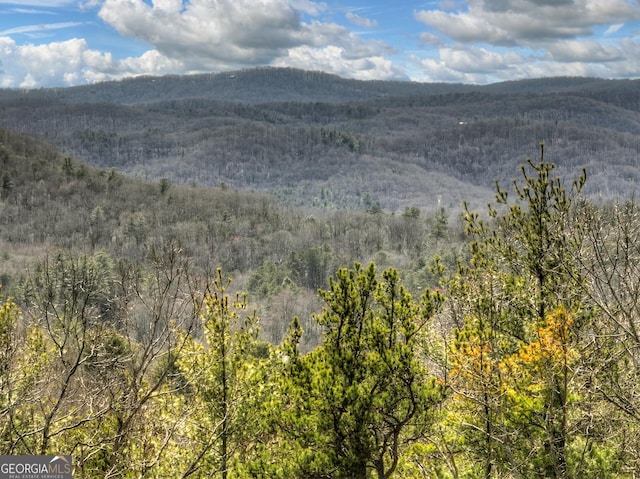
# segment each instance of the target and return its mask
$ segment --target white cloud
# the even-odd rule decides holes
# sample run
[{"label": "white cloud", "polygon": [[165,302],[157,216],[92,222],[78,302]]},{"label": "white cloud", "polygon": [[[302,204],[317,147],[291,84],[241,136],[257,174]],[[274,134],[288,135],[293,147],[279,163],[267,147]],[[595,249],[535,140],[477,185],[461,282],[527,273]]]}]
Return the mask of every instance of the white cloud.
[{"label": "white cloud", "polygon": [[310,15],[315,16],[319,14],[327,9],[326,3],[321,2],[317,2],[309,0],[291,0],[290,3],[293,8],[299,11],[306,13]]},{"label": "white cloud", "polygon": [[348,21],[358,26],[365,28],[374,28],[378,26],[377,21],[358,15],[352,12],[347,12],[345,15]]},{"label": "white cloud", "polygon": [[0,36],[6,36],[14,34],[20,34],[36,32],[41,32],[45,31],[62,29],[67,28],[71,28],[83,24],[79,22],[62,22],[60,23],[42,24],[22,26],[0,31]]},{"label": "white cloud", "polygon": [[421,81],[438,81],[474,83],[488,83],[505,80],[560,76],[580,76],[610,78],[626,78],[637,77],[640,70],[640,43],[627,39],[618,44],[602,45],[595,41],[566,41],[556,43],[547,50],[525,53],[509,49],[499,52],[491,49],[460,45],[440,47],[437,55],[429,58],[421,58],[415,55],[412,59],[421,73],[415,75],[415,79]]},{"label": "white cloud", "polygon": [[[306,67],[298,62],[305,56],[311,63],[308,67],[325,62],[328,54],[339,62],[349,62],[356,70],[350,72],[353,77],[373,75],[375,68],[381,68],[380,78],[390,73],[385,62],[381,61],[383,55],[392,51],[387,45],[379,41],[365,42],[343,26],[315,21],[303,22],[301,12],[318,13],[326,8],[325,4],[302,0],[219,0],[215,2],[208,0],[193,0],[184,4],[179,0],[155,0],[151,6],[140,0],[105,0],[98,15],[121,34],[145,41],[165,57],[181,61],[189,70],[219,70],[245,66],[293,64]],[[343,66],[334,65],[329,71],[343,71]],[[366,21],[361,17],[356,18],[360,21]],[[314,58],[314,51],[320,58]]]},{"label": "white cloud", "polygon": [[482,42],[500,45],[512,43],[512,39],[507,32],[495,25],[492,25],[487,19],[468,13],[450,13],[437,10],[431,11],[420,11],[415,14],[415,18],[419,21],[424,23],[439,32],[456,41],[469,43],[470,42]]},{"label": "white cloud", "polygon": [[298,46],[302,43],[303,28],[299,14],[286,0],[221,0],[214,2],[206,0],[193,0],[181,11],[181,2],[169,0],[156,1],[152,7],[140,0],[105,0],[99,14],[101,18],[123,35],[143,40],[168,57],[181,59],[195,68],[214,68],[220,64],[244,64],[267,63],[284,53],[286,48]]},{"label": "white cloud", "polygon": [[0,0],[0,5],[5,4],[18,5],[25,6],[48,7],[57,7],[75,4],[78,0]]},{"label": "white cloud", "polygon": [[317,71],[323,71],[346,77],[362,80],[397,79],[407,79],[405,74],[393,66],[391,61],[381,56],[351,57],[345,54],[345,50],[337,46],[329,46],[318,48],[306,46],[289,49],[288,56],[280,58],[274,62],[274,66],[291,67]]},{"label": "white cloud", "polygon": [[180,72],[185,68],[181,63],[170,60],[156,51],[149,51],[137,58],[128,58],[118,61],[114,60],[111,54],[89,49],[85,39],[74,39],[62,42],[54,42],[43,45],[18,45],[9,37],[0,37],[0,65],[4,65],[0,81],[0,87],[15,87],[28,88],[50,84],[69,85],[121,78],[127,76],[143,74],[163,74]]},{"label": "white cloud", "polygon": [[163,11],[170,14],[177,14],[182,10],[183,4],[182,0],[153,0],[153,8],[159,10]]},{"label": "white cloud", "polygon": [[[438,47],[437,54],[425,58],[413,57],[423,72],[423,78],[441,81],[458,81],[481,82],[541,76],[565,75],[615,77],[638,76],[640,59],[638,43],[630,39],[616,41],[610,36],[621,30],[625,23],[640,20],[640,6],[637,1],[617,0],[469,0],[451,11],[425,10],[414,13],[415,18],[429,29],[420,36],[424,43]],[[598,39],[593,32],[606,28],[604,39]]]},{"label": "white cloud", "polygon": [[426,32],[422,32],[419,36],[420,43],[424,46],[435,46],[439,45],[443,43],[441,38],[436,35]]},{"label": "white cloud", "polygon": [[167,57],[155,50],[149,50],[139,57],[130,57],[117,62],[117,71],[120,76],[133,74],[136,75],[144,74],[155,75],[161,75],[174,72],[180,72],[184,70],[184,66],[182,62]]},{"label": "white cloud", "polygon": [[618,23],[620,24],[616,24],[609,26],[603,35],[605,36],[609,36],[614,34],[618,32],[624,25],[623,23]]},{"label": "white cloud", "polygon": [[54,15],[53,11],[35,9],[33,8],[12,8],[11,11],[17,13],[27,14],[42,15]]},{"label": "white cloud", "polygon": [[[378,14],[382,28],[370,17],[358,15],[364,10],[331,8],[326,3],[309,0],[26,0],[12,3],[11,11],[22,10],[22,14],[55,12],[54,7],[70,6],[84,8],[83,14],[92,15],[97,12],[103,22],[122,36],[137,40],[136,45],[148,44],[147,51],[139,55],[116,59],[110,52],[91,49],[89,40],[78,39],[37,45],[19,45],[8,36],[27,33],[35,43],[37,34],[81,25],[72,21],[46,24],[6,27],[0,36],[0,86],[26,86],[67,85],[119,78],[131,75],[218,71],[261,65],[285,66],[324,71],[357,79],[392,79],[407,78],[405,71],[411,71],[414,81],[455,81],[481,83],[534,76],[587,75],[610,77],[640,76],[640,42],[626,33],[636,20],[640,20],[640,5],[637,0],[436,0],[423,3],[432,7],[414,13],[415,25],[422,25],[422,31],[414,30],[409,23],[406,31],[388,27]],[[351,26],[372,29],[361,37],[347,26],[320,20],[341,13]],[[385,33],[403,43],[408,52],[398,51],[383,40]],[[407,14],[406,6],[398,4],[393,7],[394,14]],[[382,35],[375,40],[372,33]]]},{"label": "white cloud", "polygon": [[532,60],[517,53],[509,51],[502,53],[484,48],[472,47],[464,47],[459,45],[452,47],[441,47],[437,57],[425,59],[414,57],[414,61],[418,63],[423,73],[422,81],[450,81],[470,83],[486,83],[513,76],[517,76],[520,67]]},{"label": "white cloud", "polygon": [[591,34],[596,26],[615,24],[640,19],[640,7],[625,0],[566,0],[562,1],[540,0],[470,0],[466,10],[455,12],[446,12],[439,10],[421,10],[414,15],[417,20],[455,41],[464,42],[480,42],[497,45],[513,45],[553,39],[574,38]]},{"label": "white cloud", "polygon": [[479,81],[473,76],[459,72],[449,67],[437,59],[430,58],[422,59],[415,57],[414,60],[422,73],[416,75],[414,79],[417,81],[428,82],[458,82],[483,83],[483,81]]},{"label": "white cloud", "polygon": [[466,74],[490,74],[508,69],[511,65],[523,63],[522,57],[514,53],[501,54],[497,52],[483,48],[458,49],[445,47],[440,50],[440,60],[454,70]]},{"label": "white cloud", "polygon": [[553,60],[560,62],[579,62],[594,63],[609,62],[617,60],[622,60],[624,56],[622,51],[614,46],[610,45],[605,45],[601,42],[593,40],[577,41],[579,40],[566,40],[554,42],[549,44],[546,49],[551,56]]},{"label": "white cloud", "polygon": [[[85,39],[77,39],[38,45],[18,45],[10,37],[2,38],[5,51],[0,50],[0,60],[6,69],[0,78],[1,86],[26,87],[58,84],[67,85],[112,79],[141,74],[161,75],[169,73],[220,71],[258,65],[288,66],[326,71],[353,78],[368,79],[407,78],[386,56],[396,51],[380,40],[365,40],[341,25],[316,21],[303,22],[301,11],[294,6],[317,12],[326,8],[325,4],[302,0],[190,0],[156,0],[148,4],[142,0],[102,0],[98,15],[122,35],[140,40],[150,45],[149,50],[140,56],[116,60],[111,53],[91,49]],[[23,32],[39,30],[41,26],[20,27]],[[72,24],[51,24],[47,28],[63,28]]]}]

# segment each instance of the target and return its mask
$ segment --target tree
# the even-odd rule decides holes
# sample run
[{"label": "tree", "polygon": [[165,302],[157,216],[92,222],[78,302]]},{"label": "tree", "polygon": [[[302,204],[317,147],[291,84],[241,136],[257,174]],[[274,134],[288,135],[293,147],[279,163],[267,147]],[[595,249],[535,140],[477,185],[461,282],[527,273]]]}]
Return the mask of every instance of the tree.
[{"label": "tree", "polygon": [[522,344],[519,350],[502,361],[499,365],[503,379],[501,392],[505,398],[503,403],[507,411],[505,415],[510,427],[523,432],[529,440],[529,448],[525,455],[516,458],[521,474],[525,477],[543,474],[547,477],[569,477],[574,475],[568,470],[567,449],[570,445],[570,412],[573,401],[571,395],[574,388],[572,383],[580,378],[575,373],[575,365],[580,356],[574,345],[572,334],[573,318],[562,306],[548,314],[545,321],[537,326],[531,342]]},{"label": "tree", "polygon": [[177,244],[171,242],[152,247],[148,259],[152,267],[147,271],[134,264],[123,262],[117,268],[118,301],[122,304],[123,314],[118,315],[117,330],[127,338],[120,348],[117,336],[111,340],[116,352],[125,353],[121,360],[124,371],[108,393],[111,411],[108,432],[103,474],[110,476],[133,473],[142,476],[155,470],[163,472],[173,471],[174,463],[169,448],[177,438],[177,432],[191,412],[184,406],[183,395],[188,386],[178,366],[180,359],[188,352],[189,338],[198,331],[196,306],[199,296],[199,281],[192,273],[191,261]]},{"label": "tree", "polygon": [[294,316],[283,342],[279,346],[273,349],[269,359],[263,362],[258,376],[259,386],[253,389],[253,393],[256,398],[252,412],[256,418],[254,432],[251,446],[242,457],[241,476],[264,479],[283,479],[313,477],[328,477],[323,471],[330,470],[331,466],[326,449],[322,449],[324,434],[318,427],[317,404],[320,399],[309,394],[312,384],[311,365],[306,362],[300,350],[300,343],[303,333],[298,318]]},{"label": "tree", "polygon": [[448,215],[446,209],[443,207],[439,207],[436,211],[433,218],[431,227],[430,236],[435,239],[436,245],[442,240],[447,240],[449,232]]},{"label": "tree", "polygon": [[18,354],[19,345],[16,334],[18,329],[21,312],[12,298],[6,298],[0,295],[0,451],[5,454],[11,451],[12,438],[14,437],[12,425],[13,411],[20,398],[20,392],[14,382],[17,376],[16,371],[19,367]]},{"label": "tree", "polygon": [[[538,346],[549,322],[562,316],[551,312],[563,307],[575,317],[563,348],[578,350],[579,328],[586,328],[589,308],[581,289],[582,280],[577,263],[580,247],[580,237],[573,222],[576,200],[586,180],[584,171],[574,182],[570,192],[565,189],[560,178],[552,175],[554,165],[544,161],[542,149],[539,163],[529,160],[522,168],[522,183],[514,182],[516,201],[511,201],[508,192],[496,184],[496,204],[488,208],[493,224],[489,227],[476,213],[466,212],[467,229],[472,238],[470,263],[461,267],[448,286],[457,333],[451,348],[452,367],[451,382],[464,418],[462,432],[470,453],[482,465],[482,475],[486,478],[504,474],[529,475],[535,473],[554,478],[570,477],[567,449],[581,433],[578,422],[571,427],[568,423],[570,415],[569,371],[556,372],[550,362],[546,371],[535,377],[535,388],[521,375],[504,366],[512,359]],[[544,431],[544,446],[537,454],[537,470],[531,471],[527,451],[531,454],[530,441],[536,431]],[[544,410],[544,421],[519,422],[516,416],[534,418],[539,410]],[[519,390],[521,402],[515,407],[505,390]],[[572,386],[580,390],[580,378],[572,376]],[[573,410],[572,418],[579,417],[580,411]]]},{"label": "tree", "polygon": [[179,366],[192,391],[189,404],[192,409],[189,422],[190,428],[184,432],[191,438],[193,450],[187,452],[182,476],[211,477],[215,475],[223,479],[233,474],[233,462],[242,455],[243,449],[249,442],[253,423],[256,419],[257,406],[253,403],[261,398],[253,390],[261,372],[258,363],[261,355],[257,335],[257,318],[255,313],[246,315],[247,303],[243,294],[232,299],[227,292],[231,280],[225,278],[219,268],[199,308],[204,335],[202,342],[191,340],[189,353],[181,359]]},{"label": "tree", "polygon": [[351,270],[341,269],[330,280],[329,289],[320,292],[327,305],[316,319],[325,329],[324,340],[319,348],[301,359],[297,378],[309,378],[304,381],[311,416],[308,421],[316,427],[314,439],[309,441],[309,446],[321,451],[327,459],[320,470],[306,472],[326,477],[347,478],[366,478],[371,470],[379,479],[388,478],[395,472],[403,447],[426,433],[433,408],[442,400],[443,391],[435,377],[431,376],[419,360],[416,348],[426,324],[438,308],[442,299],[437,293],[427,293],[417,303],[402,286],[397,271],[389,268],[379,278],[373,264],[364,269],[358,264]]},{"label": "tree", "polygon": [[104,254],[78,258],[61,254],[40,266],[37,272],[22,286],[31,323],[22,356],[29,367],[22,372],[30,380],[22,379],[25,399],[14,410],[22,420],[14,420],[14,453],[43,453],[65,450],[72,452],[79,477],[116,477],[125,474],[145,475],[162,465],[163,456],[185,412],[164,399],[185,387],[174,376],[176,362],[184,348],[193,324],[194,285],[189,273],[189,263],[174,244],[151,251],[150,260],[155,268],[143,272],[137,265],[125,262],[113,262]]},{"label": "tree", "polygon": [[638,380],[640,355],[640,304],[637,300],[640,295],[640,210],[636,201],[631,199],[599,207],[585,205],[582,221],[585,237],[580,263],[581,271],[587,280],[583,284],[584,291],[597,307],[597,315],[592,322],[588,352],[591,358],[589,365],[589,390],[595,405],[593,422],[600,425],[606,432],[612,447],[616,450],[617,460],[610,459],[611,463],[618,462],[630,471],[639,468],[640,447],[637,432],[640,421],[640,384]]},{"label": "tree", "polygon": [[11,176],[5,171],[0,179],[0,199],[6,199],[9,195],[14,186],[14,182]]},{"label": "tree", "polygon": [[102,386],[83,379],[84,368],[96,355],[96,343],[100,341],[104,323],[109,313],[110,271],[98,257],[87,257],[77,258],[61,253],[37,266],[37,271],[23,285],[23,294],[31,324],[25,354],[35,359],[33,366],[36,375],[32,379],[33,387],[16,413],[31,416],[31,421],[13,421],[16,451],[31,454],[45,454],[54,449],[54,441],[80,430],[88,423],[96,421],[106,413],[107,409],[93,400]]},{"label": "tree", "polygon": [[166,178],[161,178],[160,182],[159,183],[159,187],[161,195],[165,195],[170,188],[171,186],[171,182]]}]

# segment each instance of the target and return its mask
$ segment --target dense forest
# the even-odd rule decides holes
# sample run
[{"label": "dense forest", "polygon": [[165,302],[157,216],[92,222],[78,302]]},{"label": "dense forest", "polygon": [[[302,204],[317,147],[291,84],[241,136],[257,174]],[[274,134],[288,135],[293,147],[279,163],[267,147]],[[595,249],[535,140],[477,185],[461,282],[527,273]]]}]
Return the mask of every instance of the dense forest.
[{"label": "dense forest", "polygon": [[331,211],[283,206],[273,197],[265,194],[243,192],[224,185],[214,188],[174,184],[167,179],[151,182],[128,177],[113,168],[102,170],[60,154],[53,148],[29,137],[0,130],[0,201],[0,284],[12,293],[35,258],[43,258],[59,250],[72,251],[87,255],[99,254],[113,259],[148,264],[150,256],[172,243],[191,259],[200,277],[210,277],[218,266],[233,276],[235,284],[248,288],[254,307],[260,307],[264,336],[279,342],[292,315],[308,316],[320,306],[316,289],[326,286],[328,277],[341,265],[374,261],[383,266],[395,266],[404,270],[407,284],[417,290],[435,282],[425,260],[438,252],[453,264],[458,251],[451,245],[462,245],[464,235],[459,219],[443,207],[431,215],[411,206],[399,214],[384,212],[372,201],[360,210]]},{"label": "dense forest", "polygon": [[45,140],[69,155],[105,169],[115,168],[128,175],[158,181],[164,177],[176,184],[221,185],[273,194],[290,205],[312,206],[327,209],[364,209],[371,200],[385,210],[400,212],[411,206],[433,212],[440,206],[459,211],[463,200],[479,208],[492,198],[491,186],[495,179],[510,183],[519,164],[543,141],[548,145],[548,160],[558,165],[558,172],[567,180],[575,169],[587,165],[591,176],[586,193],[606,199],[631,195],[640,176],[640,89],[638,81],[613,81],[579,78],[553,78],[482,86],[401,82],[367,82],[341,79],[327,74],[270,68],[222,74],[133,79],[65,89],[0,90],[0,125]]},{"label": "dense forest", "polygon": [[[258,83],[271,76],[300,75],[299,100],[280,99],[272,104],[242,101],[221,87],[226,98],[190,99],[184,89],[189,77],[129,80],[142,89],[128,94],[127,82],[53,91],[1,92],[2,121],[12,126],[0,131],[0,454],[72,454],[74,477],[87,478],[512,478],[634,478],[640,468],[639,298],[640,294],[640,210],[632,197],[639,107],[626,83],[583,79],[553,79],[483,87],[461,86],[401,84],[339,80],[321,74],[271,70],[196,77],[192,81],[233,82],[245,73]],[[229,170],[268,163],[290,130],[292,151],[304,144],[335,162],[317,166],[303,150],[277,178],[239,181],[212,158],[210,182],[162,173],[146,148],[155,141],[184,142],[196,130],[176,126],[200,118],[206,124],[227,114],[229,134],[238,135]],[[393,150],[423,129],[426,140],[457,138],[459,155],[472,136],[483,147],[447,166],[434,159],[438,146],[419,159],[413,150]],[[145,123],[153,120],[159,129],[139,151],[149,164],[148,176],[111,161],[119,143],[123,158]],[[413,176],[412,182],[431,175],[470,201],[452,206],[456,195],[428,191],[421,196],[398,179]],[[117,143],[101,147],[89,132],[81,154],[75,142],[77,121],[95,134],[110,117]],[[260,162],[242,164],[267,111],[281,119],[253,145]],[[175,98],[158,101],[147,86],[168,81]],[[551,102],[558,113],[573,108],[567,119],[534,119],[532,104],[547,116]],[[500,143],[515,155],[507,162],[483,157]],[[308,190],[283,193],[283,174],[299,187],[306,177]],[[598,184],[606,174],[617,181],[606,195]],[[306,101],[320,91],[332,92],[331,102]],[[529,146],[526,156],[515,153],[513,137]],[[388,182],[384,188],[363,174],[367,169]],[[185,166],[204,143],[184,150]],[[228,142],[222,130],[213,128],[208,138]],[[494,136],[509,114],[513,128]],[[85,102],[89,94],[112,104]],[[335,169],[352,175],[338,183]],[[426,115],[413,117],[407,107]],[[307,119],[315,107],[319,118]]]}]

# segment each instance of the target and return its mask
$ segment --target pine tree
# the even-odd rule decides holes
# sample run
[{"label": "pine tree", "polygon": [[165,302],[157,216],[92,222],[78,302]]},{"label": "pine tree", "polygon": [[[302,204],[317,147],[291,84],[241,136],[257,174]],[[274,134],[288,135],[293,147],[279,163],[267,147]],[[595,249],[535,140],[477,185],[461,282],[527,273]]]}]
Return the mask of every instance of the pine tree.
[{"label": "pine tree", "polygon": [[253,423],[257,418],[257,406],[253,401],[259,399],[253,391],[260,374],[257,334],[257,316],[246,312],[248,306],[244,294],[232,299],[227,292],[231,280],[225,279],[219,268],[210,288],[205,295],[200,311],[204,334],[203,341],[193,340],[190,351],[181,358],[179,366],[192,390],[190,406],[192,413],[185,434],[191,438],[194,450],[187,452],[183,476],[208,477],[216,476],[225,479],[232,473],[234,460],[240,455],[243,447],[249,440]]},{"label": "pine tree", "polygon": [[[578,388],[579,376],[573,376],[570,382],[568,370],[557,371],[551,361],[544,372],[528,380],[505,365],[541,344],[542,336],[547,333],[551,321],[564,316],[556,312],[560,308],[573,318],[563,344],[567,351],[577,348],[575,331],[585,326],[583,319],[586,309],[577,260],[579,249],[579,235],[574,235],[573,215],[576,201],[586,180],[584,170],[567,192],[559,177],[553,175],[554,165],[544,161],[542,148],[540,162],[529,160],[522,168],[522,182],[514,182],[515,201],[511,200],[509,193],[496,184],[496,203],[489,206],[490,225],[474,213],[466,212],[467,230],[471,237],[471,259],[449,283],[453,317],[458,327],[451,351],[451,387],[456,392],[457,412],[463,420],[461,430],[468,452],[481,467],[484,478],[513,474],[528,477],[535,474],[553,478],[570,477],[567,448],[580,433],[579,429],[569,427],[570,408],[577,407],[571,400],[570,387]],[[518,404],[507,391],[518,391]]]},{"label": "pine tree", "polygon": [[302,358],[299,373],[306,371],[310,378],[306,382],[308,389],[306,393],[314,406],[311,420],[319,432],[310,446],[325,452],[328,462],[322,465],[326,470],[306,472],[340,478],[367,478],[370,470],[380,479],[391,477],[396,469],[403,446],[425,433],[433,408],[442,400],[442,391],[434,376],[430,375],[418,358],[416,347],[425,325],[439,307],[442,298],[437,294],[428,293],[417,303],[401,284],[397,270],[388,269],[379,278],[373,264],[364,269],[357,264],[353,270],[341,269],[330,280],[329,290],[320,291],[327,307],[315,318],[325,331],[323,343],[317,350]]}]

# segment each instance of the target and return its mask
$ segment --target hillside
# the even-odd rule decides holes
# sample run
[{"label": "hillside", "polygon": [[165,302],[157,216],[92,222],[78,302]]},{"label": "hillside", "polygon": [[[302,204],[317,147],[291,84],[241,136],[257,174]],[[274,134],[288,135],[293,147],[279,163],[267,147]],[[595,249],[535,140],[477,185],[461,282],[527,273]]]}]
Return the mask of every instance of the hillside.
[{"label": "hillside", "polygon": [[[319,307],[318,288],[325,287],[329,276],[342,265],[375,260],[381,265],[402,267],[407,283],[412,289],[419,290],[436,281],[427,265],[429,257],[443,250],[442,256],[453,264],[456,255],[450,252],[452,245],[460,245],[463,239],[458,220],[443,208],[438,217],[412,209],[397,215],[378,211],[325,211],[317,209],[284,207],[272,196],[241,191],[227,187],[206,188],[189,185],[175,185],[168,181],[148,181],[128,177],[114,169],[99,169],[59,153],[54,147],[30,137],[0,129],[0,282],[4,293],[20,296],[22,282],[37,270],[39,262],[63,252],[80,256],[100,254],[124,268],[133,265],[149,272],[156,268],[157,256],[167,249],[177,248],[190,263],[193,276],[209,279],[218,266],[234,278],[234,288],[248,290],[252,305],[260,311],[264,336],[275,342],[280,341],[292,316],[308,317]],[[307,339],[312,342],[318,337],[311,334]]]},{"label": "hillside", "polygon": [[66,154],[103,168],[116,168],[125,174],[151,180],[167,178],[174,183],[229,187],[271,193],[293,205],[317,206],[328,209],[365,209],[373,203],[391,212],[413,206],[434,211],[439,204],[456,210],[464,199],[481,206],[492,197],[491,188],[495,179],[508,183],[524,158],[537,155],[540,141],[546,144],[547,159],[558,164],[563,174],[568,174],[585,165],[590,177],[588,194],[604,198],[631,194],[640,175],[638,164],[640,148],[640,89],[637,81],[611,81],[581,78],[543,79],[484,86],[354,81],[323,74],[286,69],[256,69],[225,74],[178,77],[144,78],[65,89],[0,92],[0,124],[12,130],[34,135],[57,146]]}]

